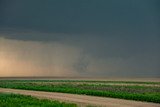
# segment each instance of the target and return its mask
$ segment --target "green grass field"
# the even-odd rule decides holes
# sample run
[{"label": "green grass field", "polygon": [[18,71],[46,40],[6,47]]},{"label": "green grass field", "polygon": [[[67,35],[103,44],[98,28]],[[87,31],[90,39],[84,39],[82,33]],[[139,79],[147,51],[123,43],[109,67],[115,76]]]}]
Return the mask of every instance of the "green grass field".
[{"label": "green grass field", "polygon": [[15,94],[0,93],[0,107],[77,107],[77,105],[75,104],[71,104],[57,101],[53,101],[42,99],[38,99],[34,97],[21,95]]},{"label": "green grass field", "polygon": [[21,89],[32,90],[44,91],[55,92],[70,93],[77,94],[81,94],[97,96],[108,97],[126,99],[131,100],[144,101],[158,103],[160,103],[160,83],[158,82],[143,82],[117,81],[85,81],[77,80],[79,81],[73,80],[5,80],[7,81],[4,80],[0,81],[0,87],[7,88]]}]

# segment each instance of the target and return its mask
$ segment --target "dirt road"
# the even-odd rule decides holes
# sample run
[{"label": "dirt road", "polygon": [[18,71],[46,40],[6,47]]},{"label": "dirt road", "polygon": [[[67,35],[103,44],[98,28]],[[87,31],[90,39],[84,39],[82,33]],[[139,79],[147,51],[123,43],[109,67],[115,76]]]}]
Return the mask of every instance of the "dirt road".
[{"label": "dirt road", "polygon": [[82,106],[89,104],[90,105],[94,105],[106,107],[160,107],[160,104],[151,103],[135,101],[126,100],[110,98],[97,97],[91,96],[82,95],[68,94],[64,93],[50,92],[34,91],[24,90],[14,89],[0,88],[0,92],[9,93],[14,93],[18,94],[29,95],[34,96],[40,98],[53,99],[67,102],[71,102],[76,103]]}]

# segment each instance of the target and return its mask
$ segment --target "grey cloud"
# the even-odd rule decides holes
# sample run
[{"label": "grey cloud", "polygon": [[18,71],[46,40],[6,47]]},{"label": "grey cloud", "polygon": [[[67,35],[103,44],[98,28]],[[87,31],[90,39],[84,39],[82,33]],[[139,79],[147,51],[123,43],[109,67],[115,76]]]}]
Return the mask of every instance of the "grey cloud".
[{"label": "grey cloud", "polygon": [[[13,58],[13,64],[19,64],[24,63],[31,67],[28,67],[21,65],[18,70],[22,67],[26,67],[26,70],[35,70],[36,66],[41,72],[41,76],[45,70],[47,75],[52,74],[51,70],[57,69],[57,74],[61,69],[63,75],[73,73],[73,75],[96,75],[102,76],[117,75],[136,76],[140,75],[155,76],[159,75],[160,45],[160,13],[159,0],[138,0],[134,1],[124,0],[103,0],[99,1],[95,0],[83,0],[79,1],[71,0],[44,0],[16,0],[12,1],[8,0],[0,0],[0,38],[4,39],[0,41],[1,47],[0,45],[1,53],[0,54],[4,52]],[[14,52],[15,56],[9,55]],[[1,44],[5,42],[7,44]]]},{"label": "grey cloud", "polygon": [[142,55],[149,54],[152,56],[159,56],[160,52],[159,50],[160,46],[159,40],[160,42],[160,36],[156,35],[144,35],[140,36],[134,35],[136,36],[126,35],[112,35],[114,36],[108,35],[101,35],[93,34],[95,35],[83,34],[59,34],[51,33],[31,32],[20,32],[22,33],[17,32],[13,32],[11,33],[2,33],[0,36],[5,38],[18,40],[31,41],[40,41],[45,43],[50,42],[58,42],[64,44],[70,45],[71,46],[75,46],[84,50],[84,53],[82,54],[89,54],[93,56],[94,57],[102,58],[113,57],[124,57],[122,58],[130,57],[134,55]]},{"label": "grey cloud", "polygon": [[77,1],[71,0],[67,1],[63,0],[53,0],[55,1],[47,0],[46,1],[40,0],[17,0],[13,1],[7,0],[1,0],[1,21],[0,28],[5,28],[7,27],[19,29],[27,29],[37,31],[57,33],[83,33],[92,33],[90,34],[99,33],[103,34],[108,32],[112,33],[117,32],[121,30],[120,32],[126,32],[126,30],[130,32],[134,29],[138,32],[156,32],[155,28],[159,27],[160,23],[159,18],[160,18],[159,11],[160,10],[158,5],[160,0],[138,0],[134,1],[122,0],[123,1],[115,0],[103,0],[99,1],[95,0],[85,0]]}]

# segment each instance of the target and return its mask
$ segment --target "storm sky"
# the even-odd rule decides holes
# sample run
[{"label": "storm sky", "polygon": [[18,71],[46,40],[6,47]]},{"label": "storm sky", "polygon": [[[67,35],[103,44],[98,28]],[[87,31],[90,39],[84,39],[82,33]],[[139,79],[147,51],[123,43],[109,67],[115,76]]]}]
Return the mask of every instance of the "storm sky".
[{"label": "storm sky", "polygon": [[89,76],[108,77],[159,77],[160,75],[160,0],[0,0],[0,77],[9,76],[64,76],[76,76],[85,77]]}]

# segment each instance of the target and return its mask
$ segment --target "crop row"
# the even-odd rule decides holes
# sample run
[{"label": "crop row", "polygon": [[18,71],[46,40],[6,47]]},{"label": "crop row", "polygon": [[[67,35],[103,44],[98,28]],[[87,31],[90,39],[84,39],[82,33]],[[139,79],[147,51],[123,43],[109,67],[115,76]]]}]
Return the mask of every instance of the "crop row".
[{"label": "crop row", "polygon": [[98,80],[100,81],[96,80],[0,80],[0,82],[78,82],[93,83],[118,83],[122,84],[120,83],[133,84],[155,84],[156,86],[156,84],[160,85],[160,82],[149,82],[135,81],[112,81]]}]

